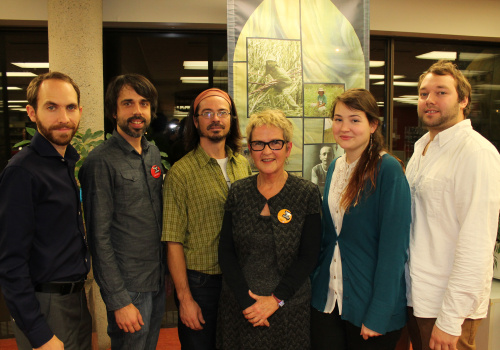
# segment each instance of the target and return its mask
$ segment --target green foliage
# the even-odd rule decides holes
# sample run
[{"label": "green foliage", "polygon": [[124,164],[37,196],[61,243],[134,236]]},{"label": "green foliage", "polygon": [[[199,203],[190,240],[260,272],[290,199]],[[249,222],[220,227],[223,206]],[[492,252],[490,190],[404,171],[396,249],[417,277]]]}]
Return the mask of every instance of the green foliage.
[{"label": "green foliage", "polygon": [[[16,148],[21,147],[25,145],[30,144],[31,141],[29,140],[24,140],[19,142],[15,144],[14,144],[13,148]],[[34,136],[35,130],[34,128],[26,127],[26,131],[29,135]]]},{"label": "green foliage", "polygon": [[31,140],[24,140],[22,141],[21,141],[13,145],[13,148],[16,148],[24,146],[28,144],[30,144]]},{"label": "green foliage", "polygon": [[88,155],[93,149],[103,142],[102,136],[104,135],[104,131],[100,130],[93,133],[89,127],[83,134],[77,131],[72,141],[72,145],[77,151],[80,155],[80,159],[75,166],[75,175],[78,179],[78,173],[81,166]]},{"label": "green foliage", "polygon": [[[171,165],[168,161],[168,155],[166,152],[160,151],[161,158],[161,162],[164,168],[164,169],[169,170],[171,166]],[[156,145],[156,144],[154,140],[150,140],[148,141],[154,145]]]},{"label": "green foliage", "polygon": [[[90,128],[83,133],[77,131],[74,136],[71,143],[80,155],[80,159],[75,166],[75,176],[78,180],[78,172],[83,162],[90,152],[92,150],[104,141],[102,138],[104,131],[100,130],[93,133]],[[15,148],[29,144],[30,144],[31,140],[24,140],[17,143],[12,147]],[[33,136],[35,132],[35,129],[26,127],[26,131],[29,135]],[[111,134],[107,134],[106,137],[107,138],[111,137]]]}]

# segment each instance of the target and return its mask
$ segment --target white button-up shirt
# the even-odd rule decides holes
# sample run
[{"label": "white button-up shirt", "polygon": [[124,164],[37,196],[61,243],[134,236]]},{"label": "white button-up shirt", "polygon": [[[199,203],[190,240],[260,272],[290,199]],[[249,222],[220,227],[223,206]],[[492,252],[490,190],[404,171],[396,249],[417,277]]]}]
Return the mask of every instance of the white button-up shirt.
[{"label": "white button-up shirt", "polygon": [[[425,318],[437,318],[436,325],[445,332],[458,337],[461,333],[461,326],[465,318],[479,319],[486,316],[488,308],[493,266],[493,253],[498,225],[498,218],[500,207],[500,155],[494,146],[472,128],[470,120],[466,120],[438,133],[432,142],[428,133],[416,142],[414,153],[408,164],[406,172],[412,195],[412,215],[407,282],[407,294],[409,306],[413,306],[415,316]],[[421,154],[429,143],[425,157]]]}]

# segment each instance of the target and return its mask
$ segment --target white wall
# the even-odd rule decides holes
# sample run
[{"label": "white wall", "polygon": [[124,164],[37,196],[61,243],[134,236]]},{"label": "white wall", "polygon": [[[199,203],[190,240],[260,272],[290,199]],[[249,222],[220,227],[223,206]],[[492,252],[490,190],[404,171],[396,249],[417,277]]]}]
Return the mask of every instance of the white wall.
[{"label": "white wall", "polygon": [[423,33],[483,37],[500,38],[500,0],[416,0],[371,0],[371,30],[417,33]]},{"label": "white wall", "polygon": [[[419,33],[500,38],[500,0],[443,0],[439,1],[431,0],[371,0],[371,30],[379,31]],[[222,26],[226,24],[226,0],[123,0],[103,0],[103,21],[117,23],[130,22],[172,25],[181,24],[188,27],[195,24],[197,28],[210,27],[214,25]],[[0,0],[0,25],[11,24],[13,20],[36,21],[47,21],[47,0]],[[75,20],[83,20],[76,13]]]}]

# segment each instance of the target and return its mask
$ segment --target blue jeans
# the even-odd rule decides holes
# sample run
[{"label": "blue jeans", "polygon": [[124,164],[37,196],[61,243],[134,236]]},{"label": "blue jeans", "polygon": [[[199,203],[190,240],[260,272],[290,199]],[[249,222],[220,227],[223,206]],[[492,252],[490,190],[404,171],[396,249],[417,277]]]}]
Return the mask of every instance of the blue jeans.
[{"label": "blue jeans", "polygon": [[[196,301],[201,309],[205,323],[202,330],[193,330],[183,324],[179,314],[178,321],[178,333],[182,350],[212,350],[216,349],[216,341],[215,343],[218,306],[222,283],[222,275],[210,275],[191,270],[187,270],[187,274],[190,290],[194,300]],[[179,301],[175,292],[175,303],[179,308]]]},{"label": "blue jeans", "polygon": [[157,345],[162,320],[165,310],[165,285],[162,283],[158,292],[129,292],[133,304],[139,311],[142,317],[144,324],[139,331],[132,333],[122,331],[116,323],[114,311],[107,311],[108,323],[108,334],[111,339],[111,350],[155,350]]}]

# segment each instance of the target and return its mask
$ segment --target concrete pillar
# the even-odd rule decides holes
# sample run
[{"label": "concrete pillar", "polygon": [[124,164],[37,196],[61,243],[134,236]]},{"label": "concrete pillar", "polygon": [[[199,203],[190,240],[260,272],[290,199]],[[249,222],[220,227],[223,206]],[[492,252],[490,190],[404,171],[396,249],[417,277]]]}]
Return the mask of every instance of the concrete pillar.
[{"label": "concrete pillar", "polygon": [[[61,71],[72,77],[79,86],[81,91],[81,103],[83,111],[79,132],[84,132],[89,128],[93,131],[104,130],[103,110],[103,61],[102,38],[102,0],[48,0],[49,65],[51,70]],[[98,288],[93,278],[93,274],[89,273],[87,293],[90,309],[93,319],[93,350],[104,350],[110,348],[110,341],[106,331],[107,321],[105,307]]]},{"label": "concrete pillar", "polygon": [[79,86],[81,91],[81,103],[83,107],[83,114],[80,127],[82,133],[89,128],[95,131],[104,129],[103,112],[103,61],[102,38],[102,0],[48,0],[48,25],[49,47],[49,60],[50,70],[61,71],[71,76]]}]

